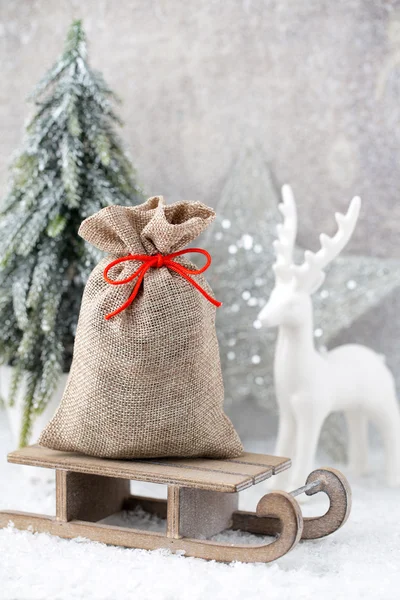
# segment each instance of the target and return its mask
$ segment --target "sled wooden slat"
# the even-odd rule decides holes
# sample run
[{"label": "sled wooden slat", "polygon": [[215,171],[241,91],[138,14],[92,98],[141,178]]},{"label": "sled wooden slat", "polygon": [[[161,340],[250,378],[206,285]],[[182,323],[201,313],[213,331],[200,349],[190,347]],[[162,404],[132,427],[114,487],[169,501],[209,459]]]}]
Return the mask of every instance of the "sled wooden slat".
[{"label": "sled wooden slat", "polygon": [[244,453],[243,456],[233,459],[231,459],[227,462],[238,464],[256,465],[266,467],[264,468],[270,467],[274,475],[279,473],[291,467],[291,461],[289,458],[285,458],[271,455],[267,455],[254,453]]},{"label": "sled wooden slat", "polygon": [[82,473],[126,479],[195,488],[214,491],[235,493],[247,488],[271,476],[277,469],[282,470],[290,467],[290,459],[280,458],[250,453],[245,453],[242,458],[227,461],[198,459],[189,460],[185,459],[159,459],[154,461],[146,460],[119,460],[103,459],[86,456],[71,452],[62,452],[33,445],[8,454],[8,460],[12,463],[43,467]]},{"label": "sled wooden slat", "polygon": [[230,474],[241,475],[253,478],[255,484],[271,477],[273,473],[273,467],[262,465],[243,463],[236,463],[232,461],[203,459],[178,459],[171,458],[169,459],[159,459],[156,461],[150,461],[154,464],[157,463],[168,467],[173,466],[199,470]]}]

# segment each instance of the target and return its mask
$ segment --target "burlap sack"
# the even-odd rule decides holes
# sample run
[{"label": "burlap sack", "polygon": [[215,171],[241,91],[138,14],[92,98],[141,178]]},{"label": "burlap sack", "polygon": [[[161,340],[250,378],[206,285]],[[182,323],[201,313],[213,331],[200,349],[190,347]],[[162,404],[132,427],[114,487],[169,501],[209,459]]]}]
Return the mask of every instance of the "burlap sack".
[{"label": "burlap sack", "polygon": [[[139,207],[111,206],[82,222],[79,233],[86,240],[111,255],[101,261],[91,274],[84,292],[75,342],[74,356],[67,386],[59,409],[40,437],[39,443],[49,448],[66,451],[76,451],[93,456],[115,458],[197,457],[232,458],[242,455],[243,449],[238,436],[223,410],[224,394],[215,328],[215,306],[180,274],[165,266],[149,268],[132,303],[107,321],[104,316],[115,311],[129,298],[137,280],[121,285],[110,285],[104,278],[104,269],[114,259],[131,254],[166,255],[180,250],[199,235],[215,218],[213,210],[200,203],[181,202],[166,206],[162,197],[153,197]],[[113,267],[107,275],[114,280],[122,280],[133,274],[143,263],[139,261],[128,260]],[[202,274],[192,278],[209,294],[213,294]],[[182,257],[173,258],[179,264],[191,269],[197,268]]]}]

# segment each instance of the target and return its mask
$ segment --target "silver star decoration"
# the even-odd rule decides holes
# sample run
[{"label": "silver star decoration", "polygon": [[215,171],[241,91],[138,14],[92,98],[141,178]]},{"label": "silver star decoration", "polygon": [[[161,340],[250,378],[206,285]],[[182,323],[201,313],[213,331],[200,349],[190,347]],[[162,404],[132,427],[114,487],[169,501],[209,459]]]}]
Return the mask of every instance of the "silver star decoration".
[{"label": "silver star decoration", "polygon": [[[213,256],[213,265],[206,275],[216,298],[224,303],[217,313],[217,328],[225,387],[225,401],[227,406],[238,403],[255,403],[265,411],[276,411],[272,369],[277,331],[260,328],[257,316],[274,286],[272,266],[274,258],[272,243],[276,237],[276,224],[281,221],[277,206],[280,200],[280,191],[259,148],[254,147],[244,151],[236,163],[223,189],[217,210],[218,215],[214,224],[202,239],[202,244]],[[351,255],[342,255],[336,259],[329,270],[323,287],[313,296],[314,312],[314,334],[316,347],[323,351],[341,331],[348,328],[359,318],[374,307],[400,285],[400,266],[397,260]],[[332,416],[328,420],[322,436],[324,445],[336,458],[343,458],[345,434],[341,421]],[[304,249],[296,248],[296,261],[302,261]],[[315,231],[316,240],[321,231]]]}]

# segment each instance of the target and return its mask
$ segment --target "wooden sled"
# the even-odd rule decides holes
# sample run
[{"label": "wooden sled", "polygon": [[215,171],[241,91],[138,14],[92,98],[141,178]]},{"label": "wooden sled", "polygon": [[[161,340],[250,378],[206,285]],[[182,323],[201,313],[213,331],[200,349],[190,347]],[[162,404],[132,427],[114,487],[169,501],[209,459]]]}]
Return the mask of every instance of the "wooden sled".
[{"label": "wooden sled", "polygon": [[[0,527],[6,527],[11,521],[17,529],[43,532],[69,539],[80,537],[112,545],[150,550],[167,547],[173,552],[182,551],[188,556],[219,561],[270,562],[286,554],[302,539],[314,539],[329,535],[344,524],[350,512],[351,492],[346,479],[338,470],[327,468],[318,469],[310,474],[304,487],[289,493],[278,491],[264,495],[259,502],[255,513],[237,510],[239,492],[290,467],[290,459],[267,455],[248,453],[239,458],[231,460],[189,459],[169,459],[130,461],[93,458],[73,453],[55,451],[37,446],[30,446],[8,454],[8,461],[14,463],[56,469],[56,516],[52,517],[28,513],[0,511]],[[99,523],[102,519],[122,510],[132,510],[139,505],[147,512],[167,519],[166,534]],[[235,545],[206,539],[228,528],[275,537],[271,543],[257,545]],[[312,495],[323,491],[329,496],[330,506],[326,514],[315,518],[303,518],[296,496],[301,493]],[[161,500],[131,496],[130,480],[164,484],[168,485],[168,500]]]}]

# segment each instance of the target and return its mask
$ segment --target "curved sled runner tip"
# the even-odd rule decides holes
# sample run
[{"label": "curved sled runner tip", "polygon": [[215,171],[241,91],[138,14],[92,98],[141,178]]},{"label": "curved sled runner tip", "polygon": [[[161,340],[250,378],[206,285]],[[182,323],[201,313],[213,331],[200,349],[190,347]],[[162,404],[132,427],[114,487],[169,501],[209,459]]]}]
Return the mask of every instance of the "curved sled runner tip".
[{"label": "curved sled runner tip", "polygon": [[281,491],[277,491],[264,495],[257,505],[256,514],[258,518],[267,517],[278,519],[280,523],[280,531],[278,536],[275,541],[264,547],[264,552],[268,552],[269,560],[274,560],[282,556],[288,552],[299,542],[302,537],[303,527],[303,519],[300,507],[296,500],[288,493]]},{"label": "curved sled runner tip", "polygon": [[310,496],[320,492],[326,493],[329,498],[330,504],[328,511],[322,516],[318,517],[305,517],[302,539],[317,539],[328,535],[334,532],[342,526],[347,520],[351,510],[351,506],[352,498],[350,486],[344,475],[339,471],[332,468],[325,467],[314,471],[307,478],[306,487],[311,486],[305,493]]},{"label": "curved sled runner tip", "polygon": [[[329,535],[337,530],[346,522],[351,510],[351,490],[348,482],[342,473],[335,469],[329,468],[320,468],[310,474],[304,486],[286,495],[291,497],[298,507],[295,497],[303,493],[310,496],[322,491],[328,495],[330,503],[329,509],[324,515],[316,517],[302,517],[303,523],[301,539],[317,539]],[[232,529],[241,530],[251,533],[265,535],[273,535],[282,534],[282,528],[285,518],[278,518],[273,510],[257,510],[257,513],[242,511],[236,511],[233,515],[233,522]],[[283,492],[274,492],[263,497],[260,501],[259,506],[266,503],[269,497],[278,494],[286,494]]]}]

